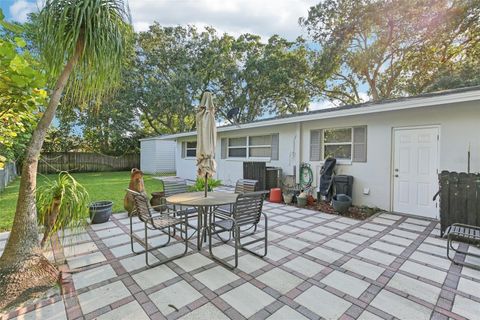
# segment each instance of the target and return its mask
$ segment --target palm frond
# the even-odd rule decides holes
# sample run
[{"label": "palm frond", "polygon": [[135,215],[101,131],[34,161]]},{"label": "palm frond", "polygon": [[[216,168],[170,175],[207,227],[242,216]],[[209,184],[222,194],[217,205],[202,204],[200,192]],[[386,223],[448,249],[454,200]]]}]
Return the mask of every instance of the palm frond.
[{"label": "palm frond", "polygon": [[45,5],[39,14],[38,42],[42,56],[48,68],[48,76],[53,81],[58,77],[68,60],[75,54],[76,50],[80,50],[81,55],[69,81],[65,95],[79,103],[89,102],[98,99],[112,90],[120,78],[120,74],[126,53],[132,44],[133,34],[129,9],[127,3],[123,0],[46,0]]}]

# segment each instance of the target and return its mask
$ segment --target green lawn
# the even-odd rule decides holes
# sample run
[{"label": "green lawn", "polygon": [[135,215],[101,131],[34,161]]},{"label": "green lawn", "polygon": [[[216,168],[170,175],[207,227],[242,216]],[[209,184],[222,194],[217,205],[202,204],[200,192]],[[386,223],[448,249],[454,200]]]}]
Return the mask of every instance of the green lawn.
[{"label": "green lawn", "polygon": [[[80,183],[86,188],[89,193],[91,201],[106,200],[112,200],[114,203],[113,212],[120,212],[124,211],[123,206],[123,199],[130,180],[130,172],[100,172],[98,173],[80,173],[72,174],[75,178]],[[4,191],[0,193],[0,231],[10,230],[13,221],[19,185],[19,178],[9,185]],[[161,191],[161,183],[151,176],[145,174],[144,179],[146,189],[149,194],[155,191]],[[56,174],[52,175],[39,175],[37,179],[38,187],[50,179],[54,179],[58,176]]]}]

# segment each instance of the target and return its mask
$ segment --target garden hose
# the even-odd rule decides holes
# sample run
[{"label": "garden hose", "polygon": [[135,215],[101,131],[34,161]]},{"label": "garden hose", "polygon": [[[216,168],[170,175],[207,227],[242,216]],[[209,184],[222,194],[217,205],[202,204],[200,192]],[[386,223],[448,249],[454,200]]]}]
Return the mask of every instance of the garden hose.
[{"label": "garden hose", "polygon": [[300,185],[302,189],[310,188],[312,186],[313,180],[313,172],[309,163],[302,163],[300,167]]}]

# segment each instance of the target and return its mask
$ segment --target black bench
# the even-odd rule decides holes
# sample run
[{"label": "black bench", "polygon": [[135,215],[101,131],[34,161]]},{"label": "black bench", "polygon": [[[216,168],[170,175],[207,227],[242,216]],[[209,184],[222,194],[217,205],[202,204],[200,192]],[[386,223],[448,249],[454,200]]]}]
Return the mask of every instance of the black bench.
[{"label": "black bench", "polygon": [[[474,253],[461,250],[458,248],[454,248],[453,243],[456,242],[462,242],[467,243],[471,245],[480,246],[480,227],[457,223],[455,223],[448,227],[445,233],[445,237],[447,237],[447,255],[448,259],[454,263],[460,265],[464,265],[476,269],[480,270],[480,265],[459,261],[455,260],[455,253],[459,253],[475,257],[480,258],[480,255]],[[450,250],[453,250],[453,257],[450,256]]]}]

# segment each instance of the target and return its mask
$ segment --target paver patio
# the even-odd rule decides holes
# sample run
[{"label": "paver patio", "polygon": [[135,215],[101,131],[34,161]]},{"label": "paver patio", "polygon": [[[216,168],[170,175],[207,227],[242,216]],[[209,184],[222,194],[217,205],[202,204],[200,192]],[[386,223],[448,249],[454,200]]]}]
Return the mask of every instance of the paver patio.
[{"label": "paver patio", "polygon": [[[146,269],[143,255],[135,256],[129,251],[128,220],[125,214],[114,215],[109,223],[89,227],[85,234],[70,239],[64,252],[70,268],[77,268],[72,277],[74,291],[10,313],[2,318],[35,319],[221,319],[441,319],[478,319],[480,312],[480,271],[451,264],[445,257],[445,241],[439,238],[438,223],[389,213],[384,213],[363,222],[304,209],[266,202],[264,208],[269,217],[269,253],[263,260],[241,251],[238,269],[231,271],[221,267],[209,258],[206,247],[198,253],[193,242],[188,256],[162,266]],[[173,244],[163,250],[154,252],[152,258],[173,255],[181,250],[181,243]],[[218,255],[227,258],[233,255],[230,246],[216,242]],[[0,252],[5,245],[6,235],[0,233]],[[160,233],[154,240],[162,242]],[[136,230],[140,230],[141,224],[136,224]]]}]

